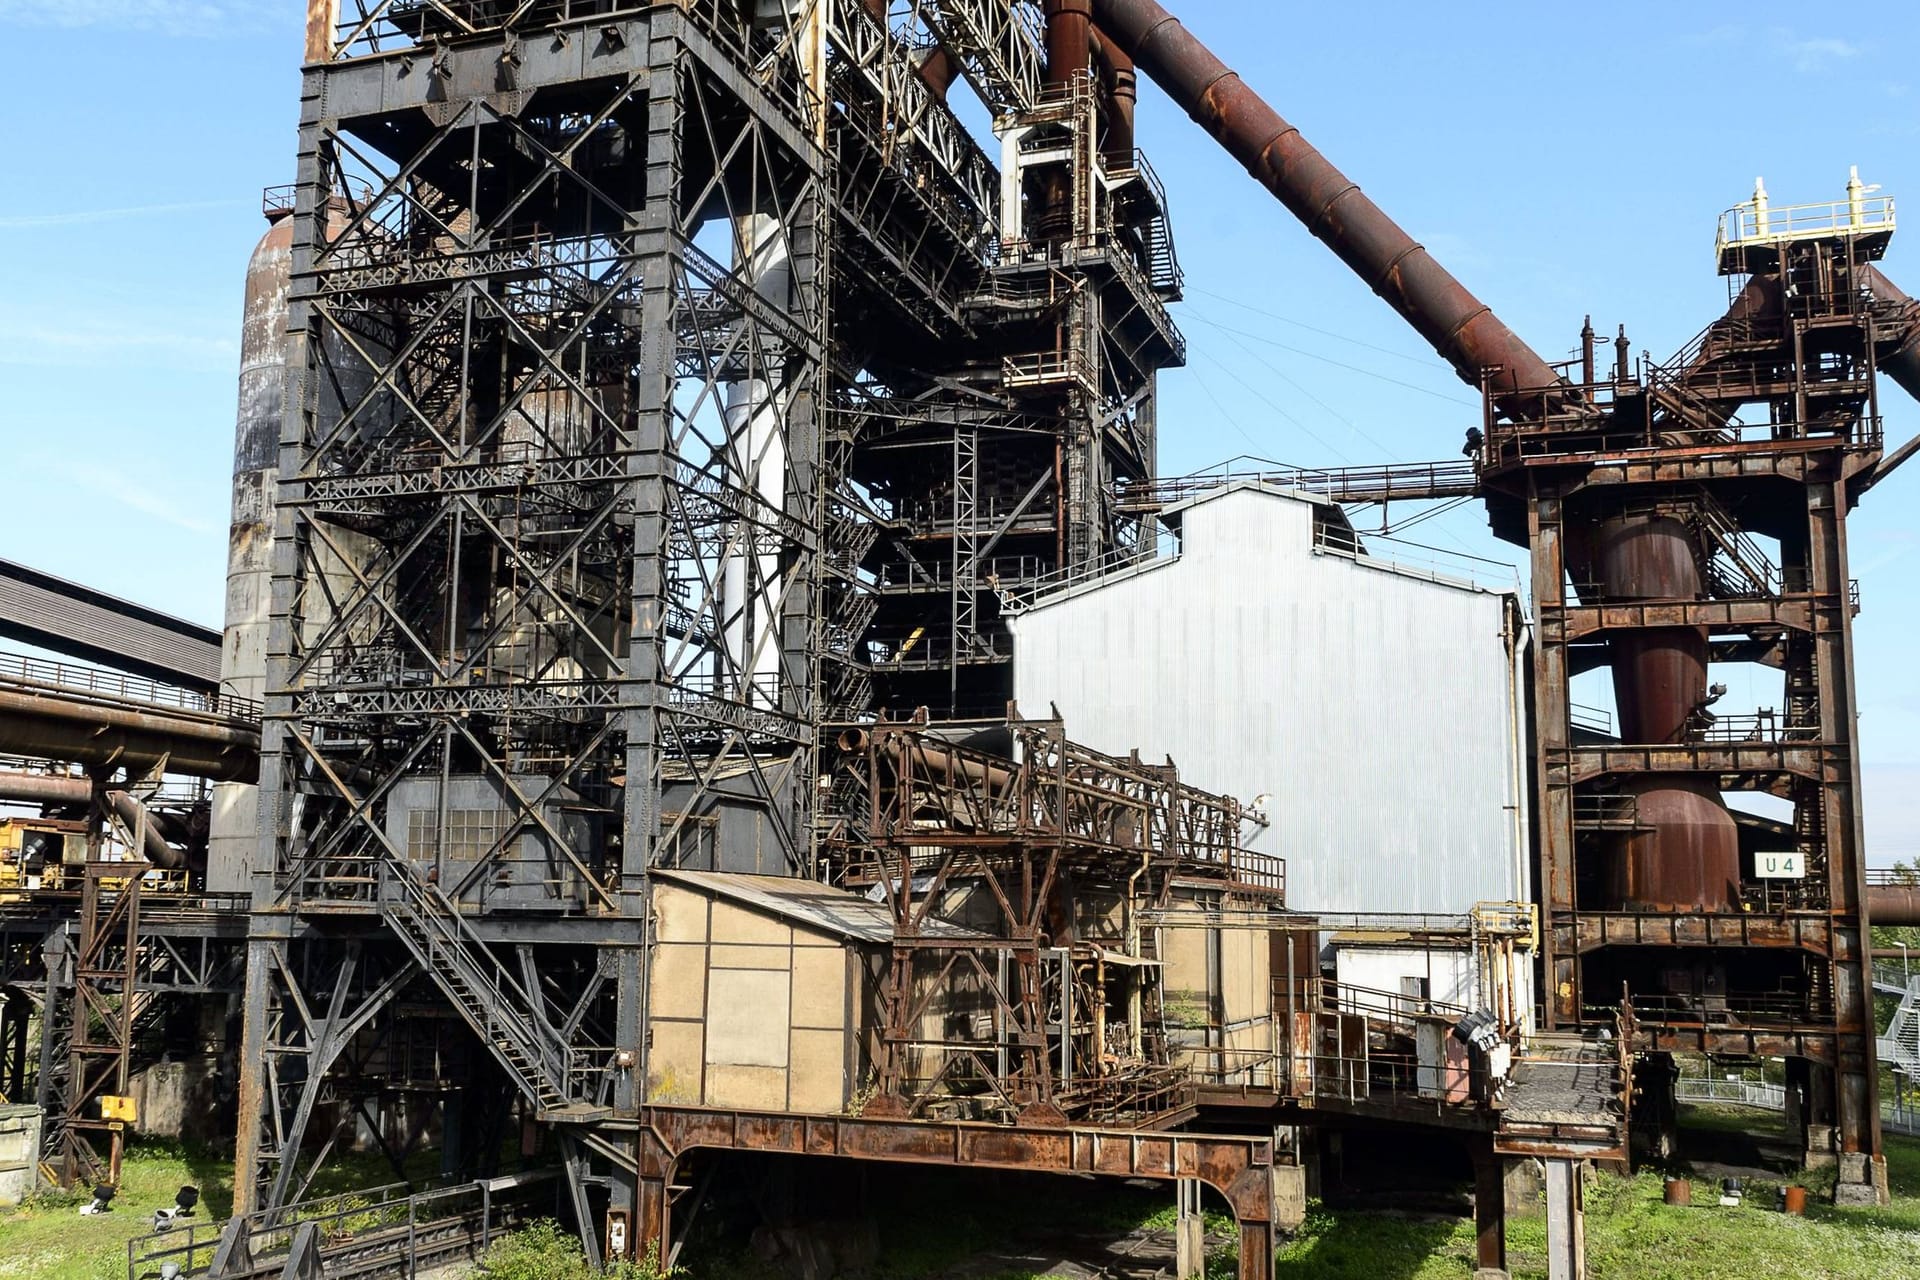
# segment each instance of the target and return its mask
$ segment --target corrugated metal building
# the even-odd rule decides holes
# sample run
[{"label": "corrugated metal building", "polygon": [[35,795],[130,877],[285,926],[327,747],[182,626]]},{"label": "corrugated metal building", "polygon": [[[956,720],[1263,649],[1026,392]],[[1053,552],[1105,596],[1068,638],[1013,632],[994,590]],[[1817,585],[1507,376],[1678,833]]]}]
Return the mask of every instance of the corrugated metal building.
[{"label": "corrugated metal building", "polygon": [[1314,496],[1243,481],[1211,492],[1165,513],[1180,532],[1179,554],[1040,596],[1015,618],[1015,691],[1022,713],[1039,716],[1055,705],[1077,739],[1101,750],[1168,753],[1193,783],[1263,804],[1270,823],[1250,847],[1287,858],[1289,905],[1307,911],[1464,912],[1477,902],[1529,900],[1523,715],[1525,629],[1513,595],[1368,556],[1338,506]]}]

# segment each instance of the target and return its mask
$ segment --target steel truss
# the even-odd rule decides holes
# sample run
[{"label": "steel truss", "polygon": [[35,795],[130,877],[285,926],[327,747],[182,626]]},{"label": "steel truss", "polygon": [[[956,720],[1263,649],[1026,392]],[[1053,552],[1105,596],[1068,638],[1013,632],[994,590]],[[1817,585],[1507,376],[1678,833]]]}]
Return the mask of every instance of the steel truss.
[{"label": "steel truss", "polygon": [[[1192,1102],[1186,1067],[1162,1030],[1153,931],[1140,928],[1140,913],[1183,899],[1258,911],[1279,906],[1285,893],[1282,862],[1241,849],[1239,802],[1182,784],[1173,768],[1106,756],[1069,742],[1056,722],[1010,722],[1011,753],[957,746],[938,725],[883,722],[840,734],[838,772],[849,784],[832,792],[846,819],[825,847],[832,875],[849,888],[881,894],[894,916],[891,960],[878,990],[882,1022],[871,1115],[1032,1123],[1143,1123],[1178,1111]],[[1109,1016],[1116,1003],[1127,1011],[1117,1032]]]},{"label": "steel truss", "polygon": [[[819,126],[823,32],[806,18],[749,27],[728,5],[361,3],[312,31],[296,205],[292,329],[298,336],[275,527],[276,584],[261,785],[264,826],[249,945],[237,1198],[246,1209],[296,1200],[335,1146],[315,1122],[393,1030],[395,1002],[423,981],[460,1019],[525,1111],[573,1132],[638,1105],[646,1069],[644,933],[652,865],[808,873],[822,586],[821,436],[830,210]],[[597,922],[594,941],[540,942],[568,918]],[[352,945],[313,926],[352,920]]]},{"label": "steel truss", "polygon": [[[1864,269],[1878,251],[1842,233],[1781,248],[1769,262],[1728,268],[1742,290],[1737,305],[1672,360],[1577,387],[1555,405],[1490,401],[1480,470],[1496,532],[1531,545],[1540,646],[1536,663],[1548,1020],[1564,1027],[1605,1023],[1628,982],[1642,1051],[1786,1055],[1827,1082],[1808,1096],[1814,1126],[1836,1124],[1843,1161],[1879,1153],[1862,905],[1865,885],[1850,630],[1858,602],[1847,570],[1845,518],[1882,449],[1872,373],[1880,354],[1907,341],[1917,317],[1873,298]],[[1648,828],[1619,799],[1647,777],[1699,778],[1714,791],[1756,790],[1793,802],[1794,819],[1764,846],[1800,855],[1805,876],[1784,882],[1759,879],[1748,856],[1732,915],[1609,910],[1599,889],[1599,867],[1612,845]],[[1569,682],[1576,673],[1607,662],[1614,642],[1663,630],[1701,635],[1710,661],[1760,661],[1782,672],[1783,705],[1745,715],[1697,708],[1670,742],[1575,741]],[[1594,554],[1582,539],[1606,520],[1627,517],[1685,531],[1702,585],[1696,598],[1625,596],[1586,579]],[[1669,971],[1725,974],[1718,991],[1671,992],[1648,983],[1645,957],[1659,954]],[[1843,1194],[1873,1194],[1871,1167],[1842,1169]],[[1760,406],[1758,423],[1738,416],[1744,406]]]}]

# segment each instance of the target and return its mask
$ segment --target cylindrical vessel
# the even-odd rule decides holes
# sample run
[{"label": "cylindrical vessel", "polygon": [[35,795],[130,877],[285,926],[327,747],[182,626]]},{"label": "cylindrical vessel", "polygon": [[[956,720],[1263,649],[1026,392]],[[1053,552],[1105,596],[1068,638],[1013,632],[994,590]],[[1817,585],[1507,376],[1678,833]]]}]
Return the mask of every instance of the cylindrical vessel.
[{"label": "cylindrical vessel", "polygon": [[1783,1210],[1786,1214],[1794,1216],[1803,1216],[1806,1208],[1806,1188],[1798,1185],[1790,1185],[1783,1188]]},{"label": "cylindrical vessel", "polygon": [[[279,449],[288,343],[287,332],[294,220],[289,209],[269,212],[270,225],[253,251],[247,269],[242,326],[220,688],[224,696],[255,701],[264,699],[272,580],[273,503],[279,475]],[[228,782],[214,787],[209,845],[209,887],[217,891],[244,891],[257,839],[257,788],[250,783]]]},{"label": "cylindrical vessel", "polygon": [[1663,1197],[1666,1204],[1672,1206],[1689,1206],[1691,1202],[1691,1182],[1685,1179],[1668,1176],[1663,1183]]},{"label": "cylindrical vessel", "polygon": [[1059,86],[1069,84],[1074,74],[1088,66],[1092,10],[1091,0],[1045,0],[1044,6],[1047,56],[1046,79],[1049,85]]},{"label": "cylindrical vessel", "polygon": [[[1606,872],[1608,905],[1617,908],[1671,912],[1732,910],[1738,900],[1740,871],[1738,829],[1711,781],[1688,773],[1636,776],[1622,789],[1636,801],[1637,828],[1618,839]],[[1706,703],[1708,679],[1708,635],[1702,627],[1634,629],[1611,636],[1612,674],[1622,742],[1645,745],[1683,742],[1690,718]],[[1703,586],[1691,528],[1678,515],[1637,511],[1605,520],[1595,530],[1588,554],[1606,600],[1692,601],[1702,597]]]}]

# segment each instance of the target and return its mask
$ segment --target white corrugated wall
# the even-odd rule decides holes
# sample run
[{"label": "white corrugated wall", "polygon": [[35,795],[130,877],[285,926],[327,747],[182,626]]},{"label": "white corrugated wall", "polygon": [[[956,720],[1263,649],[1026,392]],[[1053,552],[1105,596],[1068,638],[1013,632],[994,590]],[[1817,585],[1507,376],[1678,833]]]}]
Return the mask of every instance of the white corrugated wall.
[{"label": "white corrugated wall", "polygon": [[1171,755],[1191,784],[1252,800],[1267,794],[1272,825],[1250,843],[1287,859],[1289,905],[1319,911],[1464,911],[1479,901],[1521,900],[1530,896],[1516,840],[1514,722],[1506,595],[1419,579],[1312,549],[1312,503],[1266,490],[1238,488],[1186,509],[1182,556],[1170,563],[1033,608],[1015,621],[1015,698],[1028,716],[1059,706],[1071,738],[1114,753],[1138,747],[1149,760]]}]

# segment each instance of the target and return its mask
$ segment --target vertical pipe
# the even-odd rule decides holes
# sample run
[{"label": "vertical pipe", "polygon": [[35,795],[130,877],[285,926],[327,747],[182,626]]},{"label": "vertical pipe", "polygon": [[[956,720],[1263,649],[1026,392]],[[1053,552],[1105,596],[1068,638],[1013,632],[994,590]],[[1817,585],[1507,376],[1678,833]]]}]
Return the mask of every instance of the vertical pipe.
[{"label": "vertical pipe", "polygon": [[1097,27],[1092,30],[1092,52],[1100,73],[1106,100],[1107,137],[1103,150],[1110,168],[1130,167],[1135,146],[1135,125],[1137,102],[1137,71],[1132,58]]},{"label": "vertical pipe", "polygon": [[1589,314],[1585,319],[1581,333],[1581,350],[1582,384],[1590,386],[1594,383],[1596,371],[1596,335]]},{"label": "vertical pipe", "polygon": [[1045,0],[1043,8],[1046,24],[1046,84],[1050,87],[1066,86],[1075,74],[1087,66],[1092,23],[1092,0]]}]

